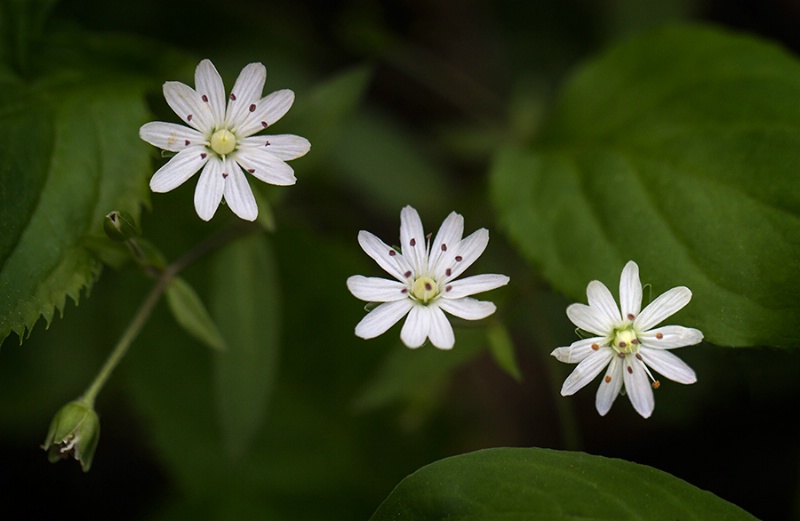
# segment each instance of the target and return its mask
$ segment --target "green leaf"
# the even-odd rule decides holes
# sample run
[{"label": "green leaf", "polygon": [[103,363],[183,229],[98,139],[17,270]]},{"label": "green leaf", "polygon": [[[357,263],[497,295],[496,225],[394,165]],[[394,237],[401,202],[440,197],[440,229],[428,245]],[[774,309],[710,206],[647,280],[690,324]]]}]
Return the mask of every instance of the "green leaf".
[{"label": "green leaf", "polygon": [[225,340],[194,289],[183,279],[175,276],[170,282],[166,290],[167,303],[176,321],[191,335],[213,349],[224,351],[226,347]]},{"label": "green leaf", "polygon": [[90,236],[102,235],[103,216],[113,209],[124,210],[136,216],[147,192],[144,178],[148,171],[148,152],[135,133],[148,115],[142,99],[143,86],[130,78],[101,82],[96,77],[72,71],[78,77],[60,82],[47,77],[42,83],[31,84],[13,79],[0,83],[0,245],[0,343],[13,331],[22,339],[42,314],[49,325],[56,309],[63,310],[67,295],[77,302],[81,289],[90,286],[100,272],[100,262],[88,251],[86,243]]},{"label": "green leaf", "polygon": [[639,262],[643,282],[653,284],[653,297],[674,286],[686,285],[694,292],[693,302],[681,312],[680,323],[701,329],[709,342],[732,346],[800,346],[800,275],[800,185],[796,171],[800,162],[800,63],[782,49],[754,38],[703,27],[668,27],[614,47],[579,70],[566,86],[549,125],[535,148],[510,147],[498,156],[491,177],[492,196],[502,225],[521,251],[554,286],[582,302],[588,281],[598,278],[614,289],[626,260]]},{"label": "green leaf", "polygon": [[629,462],[574,452],[564,452],[535,448],[503,448],[484,450],[445,459],[426,466],[404,479],[381,505],[370,521],[408,521],[465,520],[498,521],[525,520],[572,521],[580,519],[627,521],[717,520],[721,521],[752,520],[756,519],[736,506],[657,469]]},{"label": "green leaf", "polygon": [[518,381],[522,381],[522,375],[516,359],[513,342],[505,325],[497,321],[492,321],[487,326],[486,333],[491,353],[497,365],[513,378]]},{"label": "green leaf", "polygon": [[212,270],[212,312],[229,349],[216,355],[214,365],[217,406],[225,446],[232,458],[239,458],[245,453],[264,420],[271,396],[277,371],[280,336],[280,297],[276,263],[268,236],[252,234],[227,246],[214,256]]}]

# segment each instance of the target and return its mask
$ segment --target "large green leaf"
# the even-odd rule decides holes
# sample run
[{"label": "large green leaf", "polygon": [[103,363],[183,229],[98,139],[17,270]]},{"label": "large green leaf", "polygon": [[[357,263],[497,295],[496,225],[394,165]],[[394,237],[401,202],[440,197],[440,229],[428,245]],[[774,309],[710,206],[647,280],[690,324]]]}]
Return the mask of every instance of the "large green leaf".
[{"label": "large green leaf", "polygon": [[574,520],[656,521],[661,520],[751,520],[756,519],[736,506],[657,469],[625,461],[578,453],[535,448],[504,448],[484,450],[442,460],[426,466],[404,479],[381,505],[370,521],[394,521],[479,520],[483,521]]},{"label": "large green leaf", "polygon": [[279,283],[274,255],[266,236],[262,234],[249,236],[225,247],[214,258],[212,277],[212,312],[226,342],[227,350],[216,354],[214,363],[217,405],[225,446],[234,459],[243,455],[263,422],[274,385],[278,359],[280,335]]},{"label": "large green leaf", "polygon": [[708,341],[729,346],[800,346],[800,158],[800,63],[782,49],[754,38],[703,27],[668,27],[614,47],[579,70],[566,86],[550,123],[535,148],[512,147],[500,154],[492,171],[491,189],[500,220],[513,241],[553,285],[582,302],[587,282],[598,278],[614,289],[624,263],[632,258],[640,264],[643,281],[653,283],[653,297],[671,287],[686,284],[694,293],[694,301],[681,313],[680,322],[703,330]]},{"label": "large green leaf", "polygon": [[146,120],[147,112],[142,97],[142,84],[118,82],[97,82],[80,74],[77,79],[31,84],[14,78],[0,84],[0,247],[0,343],[12,331],[22,338],[42,314],[49,323],[56,309],[63,310],[67,294],[77,302],[81,290],[91,284],[100,271],[100,262],[85,248],[87,236],[101,233],[104,214],[114,209],[125,210],[135,215],[146,195],[146,178],[149,154],[137,136],[138,126]]}]

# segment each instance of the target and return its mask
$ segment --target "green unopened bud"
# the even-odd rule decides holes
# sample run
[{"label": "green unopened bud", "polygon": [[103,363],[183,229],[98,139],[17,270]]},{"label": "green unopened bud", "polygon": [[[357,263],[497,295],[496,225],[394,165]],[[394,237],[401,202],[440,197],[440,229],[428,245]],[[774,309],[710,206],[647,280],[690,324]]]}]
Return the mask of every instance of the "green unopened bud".
[{"label": "green unopened bud", "polygon": [[52,420],[45,442],[41,448],[48,451],[48,459],[52,464],[71,455],[80,462],[83,471],[88,472],[91,466],[93,456],[99,440],[100,427],[98,416],[91,406],[81,401],[73,401],[61,408]]},{"label": "green unopened bud", "polygon": [[104,230],[107,236],[113,240],[119,242],[124,242],[138,235],[138,232],[133,217],[126,212],[117,211],[113,211],[106,215],[104,222]]}]

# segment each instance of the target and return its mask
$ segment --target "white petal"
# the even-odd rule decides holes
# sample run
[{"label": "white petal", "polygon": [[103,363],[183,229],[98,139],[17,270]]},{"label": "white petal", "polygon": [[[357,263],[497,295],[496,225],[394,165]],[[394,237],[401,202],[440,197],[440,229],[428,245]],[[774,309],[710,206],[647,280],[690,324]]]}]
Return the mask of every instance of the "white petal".
[{"label": "white petal", "polygon": [[349,290],[355,297],[368,302],[389,302],[408,298],[408,293],[402,291],[407,288],[406,284],[391,280],[375,277],[366,277],[358,275],[347,278],[347,286]]},{"label": "white petal", "polygon": [[668,351],[664,350],[649,349],[642,347],[639,351],[645,363],[663,376],[677,382],[685,384],[691,384],[696,382],[696,374],[688,365],[675,355]]},{"label": "white petal", "polygon": [[[447,267],[452,264],[452,260],[455,255],[455,248],[462,239],[464,222],[463,216],[455,212],[451,212],[443,222],[433,242],[431,250],[431,257],[429,261],[429,268],[430,272],[440,277],[444,274]],[[452,275],[446,278],[452,278]]]},{"label": "white petal", "polygon": [[669,290],[652,301],[639,315],[634,322],[635,328],[640,331],[645,331],[649,330],[684,307],[691,300],[692,294],[688,288],[681,286]]},{"label": "white petal", "polygon": [[224,173],[228,174],[225,179],[224,188],[224,198],[231,210],[240,218],[249,221],[254,221],[258,215],[258,208],[251,188],[244,173],[234,161],[227,159],[224,164]]},{"label": "white petal", "polygon": [[246,119],[248,114],[250,114],[249,107],[258,101],[261,96],[266,80],[266,69],[262,63],[251,63],[242,69],[236,81],[229,97],[225,120],[226,126],[235,128],[241,125]]},{"label": "white petal", "polygon": [[592,345],[602,345],[604,339],[596,337],[595,338],[583,339],[573,342],[570,346],[557,348],[550,354],[560,361],[566,363],[579,363],[593,353],[597,352],[599,349],[593,349]]},{"label": "white petal", "polygon": [[622,361],[624,382],[626,391],[630,401],[636,411],[646,419],[651,415],[654,408],[654,398],[649,378],[644,368],[642,363],[633,356],[629,355]]},{"label": "white petal", "polygon": [[613,330],[614,325],[606,315],[596,308],[583,304],[578,303],[569,305],[566,311],[569,318],[575,325],[584,330],[602,337],[610,335]]},{"label": "white petal", "polygon": [[[478,259],[485,249],[488,244],[489,238],[489,234],[488,230],[481,228],[459,242],[453,254],[453,263],[450,278],[453,279],[457,277],[462,273]],[[443,266],[446,268],[450,266]]]},{"label": "white petal", "polygon": [[224,193],[225,180],[222,175],[222,161],[217,159],[212,159],[207,163],[200,176],[195,190],[194,201],[196,210],[201,219],[208,221],[213,217],[218,207]]},{"label": "white petal", "polygon": [[286,114],[293,104],[294,98],[294,94],[292,90],[285,89],[272,93],[256,102],[250,104],[244,115],[244,119],[241,123],[237,122],[232,123],[235,134],[242,136],[249,136],[265,129],[277,121]]},{"label": "white petal", "polygon": [[241,167],[250,174],[262,181],[270,184],[282,186],[293,185],[296,181],[292,167],[277,157],[261,148],[247,148],[239,150],[232,156]]},{"label": "white petal", "polygon": [[440,308],[457,317],[468,320],[478,320],[488,317],[496,311],[496,307],[492,302],[486,301],[480,301],[467,297],[456,299],[440,299],[435,302]]},{"label": "white petal", "polygon": [[186,123],[190,126],[196,129],[205,135],[209,135],[214,129],[215,123],[212,111],[210,105],[202,101],[201,96],[193,89],[182,83],[171,81],[165,83],[163,87],[163,93],[168,104],[177,115]]},{"label": "white petal", "polygon": [[641,309],[642,295],[642,287],[639,276],[639,269],[637,264],[633,261],[629,261],[625,266],[621,274],[619,291],[620,299],[620,305],[623,318],[633,320],[639,313]]},{"label": "white petal", "polygon": [[596,408],[599,414],[603,416],[607,414],[621,390],[623,383],[623,364],[621,359],[617,356],[613,356],[610,362],[604,378],[602,379],[596,395]]},{"label": "white petal", "polygon": [[484,274],[467,277],[450,283],[445,286],[442,296],[447,299],[459,298],[491,290],[506,285],[509,281],[509,277],[504,275],[492,274]]},{"label": "white petal", "polygon": [[221,76],[210,60],[204,59],[198,65],[195,72],[195,87],[202,100],[208,104],[211,110],[212,117],[215,123],[221,124],[225,116],[225,94],[224,87]]},{"label": "white petal", "polygon": [[367,314],[357,325],[355,329],[355,333],[359,338],[370,339],[378,336],[386,331],[401,319],[411,308],[414,305],[410,299],[404,299],[399,301],[383,303],[378,306]]},{"label": "white petal", "polygon": [[280,135],[267,135],[247,137],[241,140],[240,148],[249,148],[251,147],[264,150],[284,161],[292,160],[303,156],[310,150],[311,146],[310,142],[304,137],[288,134]]},{"label": "white petal", "polygon": [[149,143],[161,149],[176,152],[181,151],[192,145],[199,145],[205,143],[205,139],[202,134],[195,130],[186,126],[172,123],[160,122],[151,122],[142,126],[139,131],[140,138]]},{"label": "white petal", "polygon": [[431,313],[431,324],[429,334],[431,342],[435,347],[445,350],[452,349],[455,342],[454,333],[451,325],[441,309],[435,306],[429,306]]},{"label": "white petal", "polygon": [[205,164],[209,161],[209,156],[205,151],[205,147],[200,146],[196,146],[185,149],[172,158],[153,175],[150,181],[150,187],[153,192],[162,193],[170,191],[184,183]]},{"label": "white petal", "polygon": [[421,220],[416,210],[410,206],[406,206],[401,211],[400,240],[400,246],[404,256],[412,264],[415,274],[421,275],[427,273],[427,259],[425,234]]},{"label": "white petal", "polygon": [[601,348],[581,361],[563,383],[561,391],[562,396],[568,396],[573,394],[592,381],[609,362],[614,355],[612,349],[605,349]]},{"label": "white petal", "polygon": [[380,267],[400,281],[406,282],[407,278],[405,274],[412,271],[411,267],[405,257],[387,245],[372,233],[363,230],[358,233],[358,241],[363,250],[374,260],[378,263]]},{"label": "white petal", "polygon": [[613,326],[621,322],[621,318],[619,309],[611,293],[608,289],[602,282],[596,280],[590,282],[587,287],[587,296],[589,306],[596,310],[605,317],[604,322]]},{"label": "white petal", "polygon": [[432,317],[431,309],[427,306],[417,305],[413,305],[403,326],[401,332],[401,339],[408,348],[418,348],[424,343],[430,332]]},{"label": "white petal", "polygon": [[702,341],[703,337],[703,333],[697,329],[678,326],[665,326],[645,332],[637,334],[638,339],[643,346],[654,349],[672,349],[696,344]]}]

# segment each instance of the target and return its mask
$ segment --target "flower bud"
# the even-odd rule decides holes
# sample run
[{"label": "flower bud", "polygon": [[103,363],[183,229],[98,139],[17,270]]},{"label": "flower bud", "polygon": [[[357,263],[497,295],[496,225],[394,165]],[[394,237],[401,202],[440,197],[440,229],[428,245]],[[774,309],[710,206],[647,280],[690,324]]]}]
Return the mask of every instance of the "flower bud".
[{"label": "flower bud", "polygon": [[52,420],[45,442],[42,448],[48,452],[49,462],[54,463],[71,455],[80,462],[83,471],[87,473],[91,465],[93,456],[99,440],[100,426],[98,416],[91,406],[81,401],[73,401],[61,408]]},{"label": "flower bud", "polygon": [[117,242],[124,242],[138,235],[138,232],[133,217],[126,212],[117,211],[113,211],[106,215],[104,222],[104,231],[108,237]]}]

